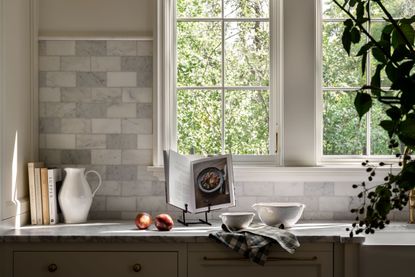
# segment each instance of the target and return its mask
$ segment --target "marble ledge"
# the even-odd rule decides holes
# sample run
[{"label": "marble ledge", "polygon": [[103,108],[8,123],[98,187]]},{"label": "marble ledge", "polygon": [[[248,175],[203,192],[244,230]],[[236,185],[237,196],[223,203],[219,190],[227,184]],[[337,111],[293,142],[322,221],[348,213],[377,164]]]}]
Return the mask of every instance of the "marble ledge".
[{"label": "marble ledge", "polygon": [[[218,231],[221,228],[219,222],[214,222],[213,226],[205,226],[201,225],[185,227],[177,223],[175,227],[169,232],[162,232],[155,230],[154,225],[148,230],[138,230],[132,222],[90,222],[83,224],[73,224],[69,225],[63,224],[44,226],[25,226],[18,229],[0,231],[0,243],[33,243],[37,242],[44,243],[86,242],[91,243],[188,243],[209,242],[213,240],[207,236],[212,232]],[[344,229],[351,224],[345,223],[326,223],[302,223],[297,225],[289,230],[296,235],[300,243],[364,243],[364,237],[356,237],[350,238]]]}]

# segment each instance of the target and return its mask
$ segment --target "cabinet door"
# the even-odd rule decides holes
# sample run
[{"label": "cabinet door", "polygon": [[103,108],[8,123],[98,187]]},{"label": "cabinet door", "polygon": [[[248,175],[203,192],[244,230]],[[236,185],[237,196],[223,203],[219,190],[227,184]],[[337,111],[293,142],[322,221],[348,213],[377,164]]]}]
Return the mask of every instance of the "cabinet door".
[{"label": "cabinet door", "polygon": [[188,261],[189,277],[197,276],[198,277],[208,277],[237,276],[242,277],[247,276],[251,277],[256,276],[266,277],[271,276],[310,277],[331,277],[333,274],[332,251],[299,251],[294,255],[281,251],[272,251],[269,256],[265,266],[260,266],[242,258],[239,254],[229,249],[224,249],[220,251],[193,251],[189,252]]},{"label": "cabinet door", "polygon": [[154,277],[165,276],[178,276],[178,270],[177,264],[178,260],[176,252],[14,252],[14,277],[40,276],[53,276],[64,277],[69,276],[84,277],[101,276],[99,277],[148,276]]}]

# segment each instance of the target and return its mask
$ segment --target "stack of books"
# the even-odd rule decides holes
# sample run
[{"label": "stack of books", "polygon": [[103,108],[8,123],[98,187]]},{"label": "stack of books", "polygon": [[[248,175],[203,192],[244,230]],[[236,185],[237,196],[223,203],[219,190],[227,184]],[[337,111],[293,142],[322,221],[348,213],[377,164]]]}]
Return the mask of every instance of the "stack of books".
[{"label": "stack of books", "polygon": [[42,162],[30,162],[28,165],[29,188],[30,202],[31,224],[34,225],[44,225],[55,224],[59,222],[59,207],[57,198],[62,182],[62,170],[55,168],[46,168]]}]

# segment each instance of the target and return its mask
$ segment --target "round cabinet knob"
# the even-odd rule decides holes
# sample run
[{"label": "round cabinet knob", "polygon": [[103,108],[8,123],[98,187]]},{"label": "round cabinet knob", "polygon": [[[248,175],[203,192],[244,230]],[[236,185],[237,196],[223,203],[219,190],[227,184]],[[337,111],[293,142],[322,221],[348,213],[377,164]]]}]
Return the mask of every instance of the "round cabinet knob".
[{"label": "round cabinet knob", "polygon": [[48,266],[48,271],[51,273],[56,272],[58,268],[56,264],[51,264],[49,265]]},{"label": "round cabinet knob", "polygon": [[134,264],[133,267],[133,271],[136,272],[140,272],[142,268],[140,264]]}]

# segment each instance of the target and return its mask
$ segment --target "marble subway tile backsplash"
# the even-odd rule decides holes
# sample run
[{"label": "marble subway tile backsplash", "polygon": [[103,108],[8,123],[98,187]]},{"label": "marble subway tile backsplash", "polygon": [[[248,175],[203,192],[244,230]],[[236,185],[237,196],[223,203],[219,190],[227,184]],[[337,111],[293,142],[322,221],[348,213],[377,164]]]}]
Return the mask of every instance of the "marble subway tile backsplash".
[{"label": "marble subway tile backsplash", "polygon": [[[180,211],[165,203],[164,183],[155,178],[146,168],[152,163],[153,135],[153,93],[152,89],[153,77],[153,45],[151,41],[88,41],[39,41],[39,139],[40,159],[50,166],[68,167],[73,166],[96,170],[102,174],[103,184],[95,198],[91,209],[90,218],[97,219],[133,219],[138,211],[146,210],[154,215],[167,211],[174,216],[180,216]],[[257,202],[279,201],[290,202],[301,202],[307,205],[303,218],[319,220],[342,219],[351,219],[350,208],[356,201],[356,192],[351,187],[352,183],[314,182],[239,182],[235,184],[236,206],[227,210],[232,211],[252,211],[252,205]],[[209,216],[217,216],[220,211],[215,211]]]}]

